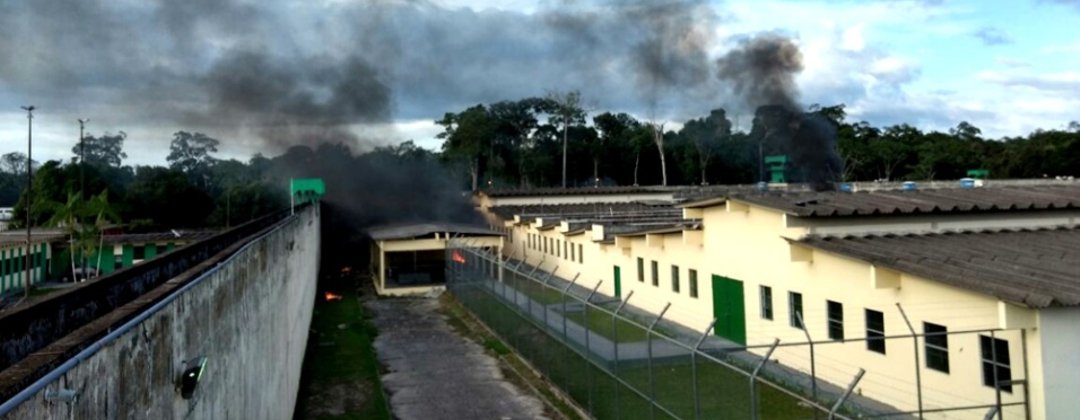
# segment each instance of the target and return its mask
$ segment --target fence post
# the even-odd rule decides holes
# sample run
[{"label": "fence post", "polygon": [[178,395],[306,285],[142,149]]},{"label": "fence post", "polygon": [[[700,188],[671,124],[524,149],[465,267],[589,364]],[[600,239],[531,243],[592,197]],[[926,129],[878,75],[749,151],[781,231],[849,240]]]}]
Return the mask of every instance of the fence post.
[{"label": "fence post", "polygon": [[538,270],[545,260],[546,259],[546,255],[542,256],[541,260],[533,268],[527,275],[527,277],[533,277],[534,273]]},{"label": "fence post", "polygon": [[620,391],[622,385],[618,380],[618,346],[617,327],[616,325],[619,313],[627,303],[629,299],[633,296],[634,291],[632,289],[627,296],[620,302],[613,314],[612,319],[613,362],[613,374],[616,379],[614,382],[615,406],[616,419],[621,419]]},{"label": "fence post", "polygon": [[756,420],[760,417],[757,408],[758,402],[758,398],[756,390],[756,379],[761,370],[768,361],[772,354],[778,346],[780,341],[779,338],[775,338],[773,343],[768,350],[761,361],[756,365],[749,378],[750,386],[750,397],[751,419]]},{"label": "fence post", "polygon": [[562,291],[561,301],[562,305],[562,310],[561,314],[562,318],[562,323],[563,343],[568,346],[567,337],[566,302],[566,297],[569,289],[575,284],[578,277],[575,277]]},{"label": "fence post", "polygon": [[663,317],[672,304],[669,301],[656,318],[650,323],[646,333],[647,351],[648,351],[647,356],[649,384],[650,410],[650,418],[655,418],[656,399],[655,390],[655,381],[653,369],[652,340],[652,331],[655,326]]},{"label": "fence post", "polygon": [[923,404],[921,384],[921,365],[919,357],[919,349],[918,336],[915,331],[901,304],[897,301],[896,305],[911,334],[912,334],[914,350],[915,370],[915,375],[917,391],[918,419],[923,419]]},{"label": "fence post", "polygon": [[585,330],[585,365],[587,381],[587,385],[588,405],[589,413],[595,415],[592,403],[592,393],[593,389],[592,374],[593,369],[589,366],[592,355],[592,351],[590,343],[589,312],[590,301],[597,291],[600,286],[603,282],[601,279],[594,287],[584,301],[584,311],[583,326]]},{"label": "fence post", "polygon": [[853,391],[858,382],[859,382],[865,373],[864,369],[860,368],[858,372],[853,380],[848,386],[845,391],[833,406],[829,413],[829,420],[834,419],[837,411],[850,395]]},{"label": "fence post", "polygon": [[700,399],[698,387],[698,381],[696,357],[700,347],[709,335],[717,322],[716,318],[714,318],[696,343],[691,354],[692,382],[692,389],[694,401],[694,413],[695,419],[701,419],[701,414]]},{"label": "fence post", "polygon": [[505,287],[504,275],[507,270],[507,264],[517,253],[517,249],[513,249],[509,256],[504,257],[500,252],[499,257],[499,280],[504,283],[504,289]]},{"label": "fence post", "polygon": [[[549,312],[548,304],[544,303],[542,312],[543,312],[544,330],[550,330],[551,328],[548,322],[548,310]],[[577,273],[572,279],[571,284],[575,283],[581,274]],[[547,281],[551,278],[549,277],[545,279],[543,285],[544,289],[548,289]]]},{"label": "fence post", "polygon": [[1023,372],[1024,376],[1023,384],[1024,388],[1024,398],[1025,420],[1031,420],[1031,415],[1029,397],[1030,399],[1028,383],[1029,374],[1028,369],[1028,355],[1026,337],[1026,329],[1020,329],[1021,339],[1022,359],[1024,364],[1024,368]]},{"label": "fence post", "polygon": [[[546,285],[549,280],[554,276],[554,271],[560,267],[556,266],[554,270],[550,272],[548,272],[546,276],[539,283]],[[529,308],[528,309],[530,317],[532,316],[531,302],[533,299],[526,294],[526,298],[528,299]],[[531,279],[529,280],[535,283],[536,280]],[[541,285],[541,289],[542,291],[545,287]],[[534,284],[529,284],[530,289]]]},{"label": "fence post", "polygon": [[810,356],[811,386],[811,392],[812,398],[815,402],[819,402],[818,399],[816,375],[816,364],[814,342],[809,334],[808,329],[801,313],[797,312],[795,314],[803,331],[809,345]]},{"label": "fence post", "polygon": [[990,344],[991,350],[993,377],[992,375],[995,391],[995,405],[998,409],[998,420],[1002,420],[1003,413],[1002,412],[1001,389],[1001,383],[998,376],[997,356],[996,347],[996,334],[994,330],[990,330],[991,337]]}]

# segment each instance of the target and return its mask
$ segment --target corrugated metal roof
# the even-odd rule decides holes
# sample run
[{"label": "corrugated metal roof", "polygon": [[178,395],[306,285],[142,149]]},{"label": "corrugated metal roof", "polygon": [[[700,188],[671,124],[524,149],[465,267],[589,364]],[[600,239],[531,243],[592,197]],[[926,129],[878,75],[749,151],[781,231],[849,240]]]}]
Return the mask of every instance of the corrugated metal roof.
[{"label": "corrugated metal roof", "polygon": [[681,208],[720,204],[727,199],[741,201],[783,211],[794,216],[807,217],[835,217],[950,213],[993,212],[1031,210],[1080,209],[1080,185],[1059,185],[1055,186],[999,187],[931,189],[911,191],[893,190],[883,190],[848,193],[832,191],[822,192],[748,192],[734,193],[683,204]]},{"label": "corrugated metal roof", "polygon": [[646,194],[651,193],[656,194],[671,193],[691,187],[680,187],[674,186],[670,187],[652,186],[602,186],[600,187],[583,187],[561,188],[556,187],[546,188],[516,188],[485,190],[481,192],[490,197],[521,197],[544,196],[573,195],[605,195],[628,194]]},{"label": "corrugated metal roof", "polygon": [[631,202],[627,203],[595,203],[573,204],[537,205],[511,205],[491,207],[487,210],[506,221],[512,219],[516,215],[520,215],[524,219],[533,219],[539,217],[572,218],[591,218],[604,215],[613,216],[617,215],[628,216],[638,215],[642,216],[660,214],[680,214],[679,210],[673,208],[670,203],[654,203]]},{"label": "corrugated metal roof", "polygon": [[808,246],[839,254],[966,289],[988,294],[1004,300],[1037,308],[1080,305],[1080,226],[1024,230],[992,230],[921,234],[830,237],[810,236],[795,242]]},{"label": "corrugated metal roof", "polygon": [[428,236],[432,236],[436,233],[443,233],[467,235],[502,236],[502,234],[479,226],[445,223],[419,223],[417,224],[400,224],[376,226],[366,230],[373,240],[381,240],[411,239]]}]

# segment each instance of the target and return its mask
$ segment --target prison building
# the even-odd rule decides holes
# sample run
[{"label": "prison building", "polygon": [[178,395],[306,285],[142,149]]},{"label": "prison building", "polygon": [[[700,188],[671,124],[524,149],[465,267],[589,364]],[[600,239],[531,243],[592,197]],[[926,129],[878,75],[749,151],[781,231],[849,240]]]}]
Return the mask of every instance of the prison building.
[{"label": "prison building", "polygon": [[[446,283],[445,268],[449,259],[454,259],[455,255],[447,255],[447,243],[453,239],[487,251],[497,255],[502,252],[503,234],[485,228],[467,225],[442,223],[422,223],[418,224],[397,224],[372,227],[367,232],[371,240],[370,253],[371,276],[377,293],[384,296],[399,296],[433,294],[443,291]],[[489,268],[494,271],[496,267]]]},{"label": "prison building", "polygon": [[1080,185],[1045,186],[857,192],[756,192],[744,188],[674,193],[670,196],[604,202],[604,196],[618,196],[618,192],[553,190],[537,196],[480,194],[475,202],[490,224],[507,232],[503,255],[578,282],[612,299],[633,295],[625,304],[654,314],[670,303],[665,319],[703,333],[712,324],[714,334],[736,349],[762,355],[779,339],[772,360],[842,388],[861,367],[866,373],[855,392],[903,412],[924,412],[926,418],[982,418],[999,398],[1007,418],[1071,419],[1080,409],[1080,352],[1080,247]]}]

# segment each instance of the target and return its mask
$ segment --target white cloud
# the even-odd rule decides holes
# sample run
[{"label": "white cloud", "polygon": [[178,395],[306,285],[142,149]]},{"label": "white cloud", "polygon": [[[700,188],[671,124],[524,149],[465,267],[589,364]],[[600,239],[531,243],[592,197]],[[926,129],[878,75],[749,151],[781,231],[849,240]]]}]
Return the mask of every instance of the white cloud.
[{"label": "white cloud", "polygon": [[865,24],[861,23],[844,30],[841,41],[841,48],[852,51],[862,51],[865,47],[866,42],[864,36]]}]

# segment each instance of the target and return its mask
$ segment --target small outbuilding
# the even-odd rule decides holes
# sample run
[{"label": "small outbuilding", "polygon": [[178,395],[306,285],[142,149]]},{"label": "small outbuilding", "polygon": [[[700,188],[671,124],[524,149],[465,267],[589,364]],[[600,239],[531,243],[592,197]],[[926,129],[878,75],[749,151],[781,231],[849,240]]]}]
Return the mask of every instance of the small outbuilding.
[{"label": "small outbuilding", "polygon": [[423,223],[419,224],[402,224],[378,226],[368,229],[368,233],[372,240],[371,251],[371,275],[378,295],[399,296],[425,294],[444,291],[446,281],[445,270],[447,259],[447,244],[451,238],[467,239],[473,247],[489,248],[496,256],[501,254],[504,239],[503,234],[482,227],[467,225],[439,223]]}]

